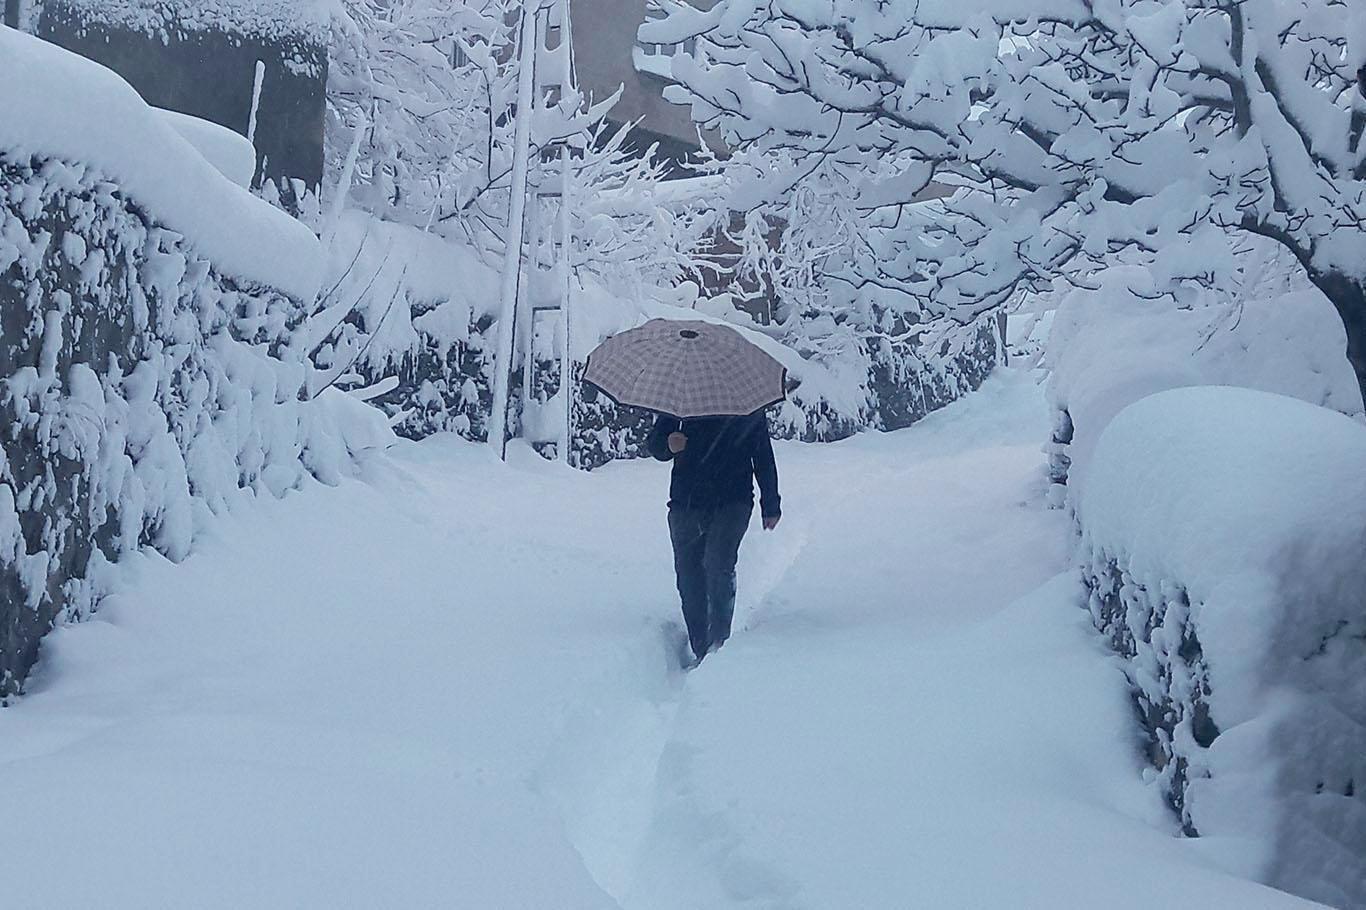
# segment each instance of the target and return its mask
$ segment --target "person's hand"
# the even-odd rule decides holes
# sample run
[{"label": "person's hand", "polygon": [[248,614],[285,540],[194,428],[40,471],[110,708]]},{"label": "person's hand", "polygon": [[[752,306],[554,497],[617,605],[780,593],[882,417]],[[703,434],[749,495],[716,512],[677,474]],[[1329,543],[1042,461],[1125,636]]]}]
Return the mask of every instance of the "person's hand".
[{"label": "person's hand", "polygon": [[781,519],[781,515],[774,515],[770,516],[763,516],[762,523],[764,530],[771,531],[777,527]]},{"label": "person's hand", "polygon": [[669,451],[676,455],[684,451],[687,444],[687,436],[680,432],[674,432],[669,435],[667,440]]}]

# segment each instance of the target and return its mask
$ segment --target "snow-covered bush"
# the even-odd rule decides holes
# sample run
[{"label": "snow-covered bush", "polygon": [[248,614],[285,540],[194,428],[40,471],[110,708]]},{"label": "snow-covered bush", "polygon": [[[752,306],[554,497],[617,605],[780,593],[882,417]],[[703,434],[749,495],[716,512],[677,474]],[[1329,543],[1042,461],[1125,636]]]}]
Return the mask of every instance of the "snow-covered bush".
[{"label": "snow-covered bush", "polygon": [[1159,392],[1125,408],[1101,434],[1076,506],[1093,621],[1124,658],[1148,734],[1155,775],[1188,833],[1212,836],[1253,860],[1263,880],[1338,907],[1366,907],[1366,560],[1366,427],[1339,413],[1280,395],[1228,387],[1198,387]]},{"label": "snow-covered bush", "polygon": [[312,399],[307,393],[311,368],[292,342],[294,329],[318,290],[319,249],[315,237],[298,224],[222,176],[116,76],[97,65],[16,32],[0,29],[0,427],[0,696],[16,690],[36,657],[39,638],[60,618],[79,619],[97,605],[111,563],[135,548],[152,546],[173,560],[186,556],[196,530],[246,489],[280,495],[310,475],[333,483],[353,468],[355,454],[393,438],[378,412],[336,391]]},{"label": "snow-covered bush", "polygon": [[[735,327],[787,367],[789,380],[788,399],[770,410],[770,428],[776,437],[811,442],[834,442],[866,429],[889,431],[903,428],[977,388],[1001,361],[1000,328],[995,316],[987,315],[962,328],[950,322],[938,324],[939,331],[895,340],[876,335],[852,336],[844,347],[813,352],[790,348],[782,328],[740,324]],[[620,408],[580,387],[575,397],[575,464],[593,467],[612,459],[642,455],[649,417],[634,409]],[[699,310],[661,303],[647,306],[641,316],[618,310],[616,323],[601,321],[594,331],[578,332],[575,356],[581,364],[597,340],[651,317],[717,319],[698,304]],[[599,312],[612,312],[606,303],[598,303]]]},{"label": "snow-covered bush", "polygon": [[1052,369],[1047,393],[1055,418],[1055,437],[1049,451],[1056,504],[1063,503],[1062,483],[1080,487],[1094,444],[1115,414],[1142,397],[1169,388],[1209,384],[1243,386],[1286,395],[1351,415],[1362,414],[1362,403],[1353,371],[1345,355],[1346,340],[1341,321],[1321,292],[1272,257],[1251,256],[1258,277],[1248,279],[1245,293],[1236,297],[1204,292],[1181,298],[1162,292],[1149,270],[1139,267],[1114,267],[1096,275],[1093,288],[1075,288],[1059,293],[1047,345],[1046,364]]},{"label": "snow-covered bush", "polygon": [[343,216],[331,239],[323,305],[296,336],[296,342],[320,369],[318,383],[357,390],[387,413],[396,432],[412,439],[440,432],[455,432],[474,441],[485,441],[491,405],[493,315],[497,305],[498,273],[470,248],[449,242],[434,234],[353,211]]}]

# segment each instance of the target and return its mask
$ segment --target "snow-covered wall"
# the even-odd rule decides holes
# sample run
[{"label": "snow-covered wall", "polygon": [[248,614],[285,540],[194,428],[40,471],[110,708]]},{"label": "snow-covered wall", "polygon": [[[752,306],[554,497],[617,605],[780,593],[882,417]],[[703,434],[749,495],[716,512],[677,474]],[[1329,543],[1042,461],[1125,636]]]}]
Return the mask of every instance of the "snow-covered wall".
[{"label": "snow-covered wall", "polygon": [[321,248],[309,228],[232,184],[118,75],[100,64],[18,31],[0,27],[0,151],[88,164],[140,205],[159,225],[193,238],[197,249],[219,269],[239,282],[270,286],[303,301],[316,296],[323,268]]},{"label": "snow-covered wall", "polygon": [[17,690],[36,658],[40,639],[56,620],[81,618],[98,604],[112,563],[134,548],[152,546],[173,560],[185,557],[197,530],[246,490],[281,495],[310,476],[332,483],[353,469],[357,453],[393,439],[381,413],[335,390],[309,396],[310,365],[294,343],[297,325],[314,302],[321,252],[310,232],[221,175],[110,71],[27,37],[0,28],[0,463],[0,698]]},{"label": "snow-covered wall", "polygon": [[1366,562],[1366,426],[1340,413],[1283,396],[1233,387],[1198,387],[1161,392],[1129,406],[1110,422],[1098,441],[1076,506],[1093,620],[1123,657],[1150,740],[1150,756],[1160,783],[1188,833],[1207,836],[1237,854],[1227,859],[1272,884],[1341,908],[1366,908]]}]

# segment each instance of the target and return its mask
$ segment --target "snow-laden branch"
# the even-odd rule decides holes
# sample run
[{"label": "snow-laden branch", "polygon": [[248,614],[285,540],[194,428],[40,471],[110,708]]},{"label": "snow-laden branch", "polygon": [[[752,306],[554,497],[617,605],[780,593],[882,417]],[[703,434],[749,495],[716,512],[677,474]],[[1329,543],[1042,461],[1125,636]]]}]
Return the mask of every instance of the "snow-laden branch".
[{"label": "snow-laden branch", "polygon": [[[723,0],[705,12],[663,0],[660,19],[641,28],[642,40],[668,43],[694,39],[698,52],[673,58],[671,98],[689,103],[695,120],[719,131],[751,172],[779,169],[866,219],[847,223],[870,253],[851,280],[903,292],[919,312],[969,318],[1019,290],[1117,257],[1151,262],[1174,281],[1236,282],[1216,248],[1221,231],[1251,231],[1285,244],[1345,315],[1359,373],[1366,377],[1366,158],[1366,101],[1356,73],[1366,59],[1366,6],[1341,0],[890,0],[847,0],[819,5],[796,0]],[[900,217],[910,191],[927,195],[934,178],[955,188],[930,219]],[[777,185],[770,173],[759,184]]]}]

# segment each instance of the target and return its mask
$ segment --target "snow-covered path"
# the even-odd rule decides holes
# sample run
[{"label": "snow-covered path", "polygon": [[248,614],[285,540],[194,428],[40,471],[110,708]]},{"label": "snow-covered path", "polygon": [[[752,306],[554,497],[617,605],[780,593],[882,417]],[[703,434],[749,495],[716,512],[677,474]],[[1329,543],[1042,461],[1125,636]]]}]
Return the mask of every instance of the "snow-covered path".
[{"label": "snow-covered path", "polygon": [[6,906],[724,910],[728,908],[1268,908],[1312,906],[1216,870],[1239,846],[1178,840],[1142,770],[1120,673],[1070,600],[1063,517],[1042,507],[1043,406],[1030,376],[1005,372],[977,394],[908,431],[830,446],[778,448],[788,515],[778,533],[751,536],[742,557],[739,633],[725,649],[687,676],[670,667],[674,599],[663,511],[665,468],[625,463],[585,476],[524,456],[503,468],[478,447],[437,439],[374,458],[364,480],[247,505],[221,521],[182,566],[145,556],[125,566],[122,592],[94,620],[53,635],[29,696],[0,714],[0,873]]}]

